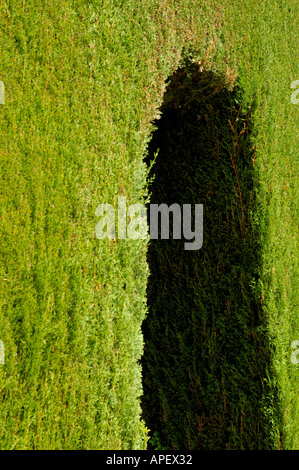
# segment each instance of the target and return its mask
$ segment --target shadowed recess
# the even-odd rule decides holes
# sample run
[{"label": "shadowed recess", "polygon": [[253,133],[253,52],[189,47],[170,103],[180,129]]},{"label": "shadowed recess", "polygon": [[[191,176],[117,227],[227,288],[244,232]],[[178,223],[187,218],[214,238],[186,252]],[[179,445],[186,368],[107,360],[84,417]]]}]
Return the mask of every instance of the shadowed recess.
[{"label": "shadowed recess", "polygon": [[147,291],[148,315],[143,324],[145,347],[142,361],[144,395],[142,399],[143,417],[150,431],[149,448],[168,449],[268,449],[274,446],[267,409],[274,408],[275,390],[268,388],[264,379],[272,368],[258,282],[261,262],[261,253],[258,229],[254,223],[256,178],[254,170],[254,150],[250,141],[252,108],[242,109],[242,93],[238,86],[229,91],[223,78],[191,64],[176,71],[169,82],[161,110],[161,118],[156,121],[146,160],[148,166],[159,151],[149,176],[154,178],[149,187],[151,204],[191,204],[194,224],[194,204],[203,204],[203,244],[201,249],[194,251],[184,251],[184,239],[173,241],[171,228],[169,240],[150,240],[148,252],[148,261],[150,272]]}]

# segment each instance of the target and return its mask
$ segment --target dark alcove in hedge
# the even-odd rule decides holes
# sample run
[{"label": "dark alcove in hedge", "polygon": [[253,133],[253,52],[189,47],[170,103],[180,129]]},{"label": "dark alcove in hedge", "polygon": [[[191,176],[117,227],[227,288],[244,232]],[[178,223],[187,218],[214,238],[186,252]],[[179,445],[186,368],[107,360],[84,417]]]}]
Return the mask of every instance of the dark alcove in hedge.
[{"label": "dark alcove in hedge", "polygon": [[238,87],[230,91],[222,78],[200,69],[198,65],[190,64],[177,70],[171,78],[163,101],[161,118],[155,122],[157,128],[153,133],[146,160],[149,165],[158,149],[158,154],[150,174],[155,179],[149,186],[152,204],[191,204],[194,224],[194,204],[203,204],[203,245],[199,250],[189,251],[184,249],[184,239],[174,240],[170,231],[170,240],[151,240],[148,251],[150,274],[147,293],[149,314],[143,324],[145,347],[142,361],[144,394],[142,398],[143,417],[150,431],[149,448],[181,449],[269,449],[271,429],[266,411],[271,394],[263,382],[270,361],[258,282],[260,263],[259,233],[254,223],[255,209],[255,195],[254,152],[250,141],[252,109],[241,110],[242,93]]}]

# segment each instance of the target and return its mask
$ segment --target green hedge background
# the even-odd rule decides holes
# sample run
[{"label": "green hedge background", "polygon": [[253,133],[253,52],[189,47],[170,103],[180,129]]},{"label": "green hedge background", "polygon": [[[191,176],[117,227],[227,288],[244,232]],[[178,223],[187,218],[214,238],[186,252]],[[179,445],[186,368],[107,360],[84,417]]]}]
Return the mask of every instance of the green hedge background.
[{"label": "green hedge background", "polygon": [[[254,196],[257,211],[246,213],[259,238],[258,271],[250,291],[261,312],[263,334],[267,337],[268,366],[260,380],[265,399],[261,408],[268,431],[262,440],[255,440],[253,446],[289,449],[299,448],[298,367],[290,361],[292,341],[298,339],[298,223],[296,205],[298,198],[298,145],[296,139],[299,107],[291,103],[291,83],[297,79],[298,9],[295,0],[197,1],[151,0],[97,1],[71,0],[63,2],[28,0],[20,2],[0,0],[0,79],[5,85],[5,104],[0,106],[1,224],[0,255],[0,340],[5,344],[5,364],[0,366],[0,449],[146,449],[151,432],[142,417],[142,360],[144,348],[142,325],[148,311],[147,286],[149,281],[148,240],[99,240],[95,237],[96,207],[107,202],[116,207],[118,195],[126,195],[128,205],[149,200],[148,187],[149,169],[145,160],[155,127],[154,120],[161,116],[164,93],[170,78],[179,67],[191,61],[222,80],[228,90],[241,89],[239,105],[245,114],[250,109],[252,165],[251,173],[255,179],[248,184]],[[214,440],[207,437],[199,444],[205,448],[249,447],[248,437],[241,439],[240,415],[235,415],[235,427]],[[168,446],[198,446],[194,430],[189,444],[170,433]],[[168,431],[156,428],[156,446],[164,446]],[[236,182],[230,169],[233,196]],[[210,350],[209,360],[214,361],[215,351]],[[254,356],[247,360],[253,365]]]}]

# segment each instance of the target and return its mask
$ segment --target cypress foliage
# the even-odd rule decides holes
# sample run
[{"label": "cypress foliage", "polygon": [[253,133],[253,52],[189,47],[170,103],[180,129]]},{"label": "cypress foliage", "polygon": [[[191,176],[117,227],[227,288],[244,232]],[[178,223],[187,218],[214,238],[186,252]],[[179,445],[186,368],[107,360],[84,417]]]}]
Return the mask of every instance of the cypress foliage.
[{"label": "cypress foliage", "polygon": [[[298,448],[298,367],[291,362],[291,344],[299,338],[297,281],[298,275],[297,173],[298,151],[295,138],[298,106],[291,102],[291,83],[298,79],[296,61],[298,32],[295,1],[191,0],[70,0],[66,2],[31,0],[3,0],[0,5],[0,80],[4,85],[5,99],[0,95],[0,449],[145,449],[150,429],[152,446],[178,448]],[[198,252],[185,252],[177,241],[158,241],[149,245],[148,262],[146,257],[148,240],[98,240],[95,235],[97,205],[108,203],[116,209],[118,196],[126,196],[128,205],[148,201],[148,169],[144,161],[156,117],[162,112],[161,127],[150,146],[149,162],[159,146],[161,151],[155,168],[156,180],[152,189],[157,202],[204,203],[204,247]],[[189,59],[204,66],[205,74],[191,69],[178,72],[161,109],[167,79]],[[140,405],[144,384],[143,419]],[[146,343],[144,360],[141,364],[144,339]],[[146,293],[149,268],[148,305]]]},{"label": "cypress foliage", "polygon": [[[148,287],[149,314],[143,326],[146,346],[143,358],[144,374],[144,392],[143,405],[145,422],[166,449],[242,449],[273,448],[274,440],[264,408],[269,392],[262,379],[271,366],[265,320],[261,305],[261,293],[252,287],[257,285],[261,254],[260,237],[255,222],[257,180],[253,165],[254,156],[250,139],[252,106],[246,110],[242,109],[242,92],[238,86],[229,91],[220,76],[202,71],[195,65],[186,65],[174,74],[167,89],[161,110],[162,114],[149,147],[148,164],[158,150],[158,155],[152,168],[151,203],[162,204],[191,204],[194,224],[194,204],[203,204],[203,247],[198,251],[184,251],[184,240],[167,240],[151,240],[148,253],[150,272]],[[279,409],[276,423],[280,422]]]}]

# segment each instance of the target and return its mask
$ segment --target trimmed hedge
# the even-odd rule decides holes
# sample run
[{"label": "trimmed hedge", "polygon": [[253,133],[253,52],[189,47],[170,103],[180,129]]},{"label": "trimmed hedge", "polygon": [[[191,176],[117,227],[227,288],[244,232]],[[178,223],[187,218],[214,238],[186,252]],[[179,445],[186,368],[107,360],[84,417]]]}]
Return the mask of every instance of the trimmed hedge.
[{"label": "trimmed hedge", "polygon": [[[298,449],[298,368],[290,362],[291,342],[299,338],[297,308],[298,243],[296,217],[298,152],[295,137],[298,107],[290,102],[291,83],[298,78],[295,59],[298,31],[295,1],[216,1],[104,0],[59,2],[30,0],[22,2],[4,0],[0,7],[0,80],[5,84],[5,104],[0,106],[1,229],[0,248],[0,339],[5,347],[5,364],[0,364],[0,449],[145,449],[153,431],[161,446],[213,448],[262,447]],[[209,89],[220,76],[221,90],[199,107],[210,117],[214,135],[210,137],[204,117],[194,123],[196,106],[181,120],[182,146],[189,135],[188,163],[194,168],[194,145],[206,154],[204,169],[208,174],[202,187],[201,165],[197,165],[195,174],[180,161],[181,175],[172,164],[173,178],[181,178],[196,203],[204,202],[204,238],[212,242],[194,255],[179,252],[179,246],[168,242],[165,254],[170,250],[179,259],[192,261],[176,270],[176,297],[165,303],[176,310],[170,320],[164,345],[169,353],[156,375],[161,381],[178,352],[167,349],[168,335],[177,349],[178,333],[186,362],[177,368],[178,392],[182,397],[176,413],[163,383],[151,384],[144,362],[154,340],[141,332],[146,315],[162,302],[162,286],[169,288],[170,273],[165,270],[158,286],[149,279],[150,259],[154,245],[147,240],[98,240],[95,235],[96,207],[104,202],[116,207],[118,195],[127,196],[127,205],[150,200],[148,187],[151,175],[144,159],[156,141],[154,121],[161,115],[161,123],[174,119],[163,106],[164,93],[174,72],[190,62],[203,66]],[[219,155],[229,156],[235,137],[229,130],[227,112],[236,131],[241,132],[235,166],[222,157],[220,166],[212,166],[204,142],[210,145],[210,158],[218,160],[215,143],[219,143]],[[197,141],[193,135],[202,122],[205,135]],[[163,176],[159,162],[153,170],[158,182]],[[153,325],[168,318],[148,315]],[[176,424],[184,403],[187,418]],[[155,392],[159,398],[153,397],[151,414],[148,396]],[[208,264],[203,277],[199,260]],[[148,305],[147,290],[156,289]],[[188,371],[191,389],[183,381]],[[209,103],[220,113],[210,114]],[[253,429],[248,428],[258,408]],[[203,94],[203,86],[190,88]],[[242,209],[236,170],[242,192]],[[182,186],[176,185],[178,202]],[[197,308],[201,301],[203,310],[199,315]],[[195,399],[197,419],[192,408]],[[235,121],[239,108],[241,120]],[[198,348],[188,346],[198,341]],[[251,194],[251,203],[244,197]]]}]

